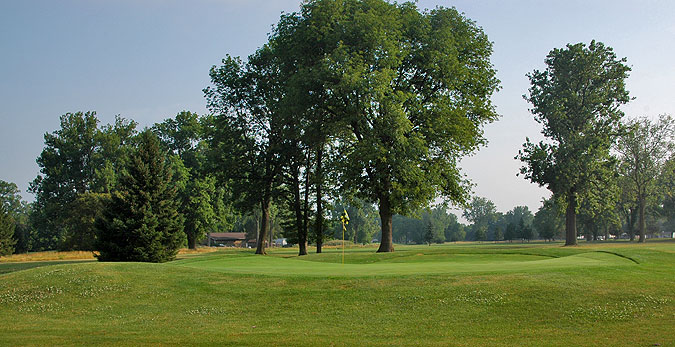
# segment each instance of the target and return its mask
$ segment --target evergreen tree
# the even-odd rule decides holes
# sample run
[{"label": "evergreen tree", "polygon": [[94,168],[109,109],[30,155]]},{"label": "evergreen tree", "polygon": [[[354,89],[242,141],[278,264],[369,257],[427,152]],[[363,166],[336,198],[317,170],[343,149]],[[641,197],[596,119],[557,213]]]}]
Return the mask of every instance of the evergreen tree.
[{"label": "evergreen tree", "polygon": [[172,171],[167,162],[167,155],[160,151],[158,138],[150,131],[146,130],[139,135],[138,147],[132,154],[125,170],[120,178],[118,190],[114,192],[102,217],[97,221],[98,237],[97,243],[100,254],[97,258],[102,261],[131,261],[164,262],[174,259],[180,247],[185,244],[185,235],[183,231],[183,216],[178,213],[178,204],[176,188],[172,179]]},{"label": "evergreen tree", "polygon": [[434,232],[432,223],[430,219],[428,219],[426,225],[426,227],[424,237],[424,241],[430,246],[434,238]]}]

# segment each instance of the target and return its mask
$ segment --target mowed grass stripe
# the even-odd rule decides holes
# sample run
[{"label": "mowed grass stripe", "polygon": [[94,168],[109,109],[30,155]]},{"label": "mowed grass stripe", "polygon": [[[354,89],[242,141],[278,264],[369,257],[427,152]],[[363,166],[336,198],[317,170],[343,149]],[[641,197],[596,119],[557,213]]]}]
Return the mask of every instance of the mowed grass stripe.
[{"label": "mowed grass stripe", "polygon": [[346,264],[327,262],[319,262],[305,261],[298,258],[223,256],[212,256],[207,259],[178,261],[170,265],[220,272],[278,276],[356,277],[379,276],[402,276],[443,274],[544,271],[559,269],[581,267],[614,266],[631,266],[636,264],[630,259],[606,252],[588,252],[580,254],[556,258],[531,255],[513,254],[488,255],[484,254],[456,254],[444,257],[444,261],[422,261],[402,262],[400,258],[393,261],[362,264]]}]

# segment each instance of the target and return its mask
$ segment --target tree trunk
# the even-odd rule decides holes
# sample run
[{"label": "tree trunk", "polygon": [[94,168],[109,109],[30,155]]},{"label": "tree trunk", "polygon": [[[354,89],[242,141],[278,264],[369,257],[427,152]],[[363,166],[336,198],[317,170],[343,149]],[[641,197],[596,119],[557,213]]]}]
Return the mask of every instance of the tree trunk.
[{"label": "tree trunk", "polygon": [[630,241],[634,241],[635,239],[635,232],[634,228],[635,218],[635,209],[630,207],[629,212],[630,214],[627,219],[628,219],[628,231],[630,239]]},{"label": "tree trunk", "polygon": [[576,217],[576,208],[577,202],[576,197],[576,193],[573,191],[568,193],[568,205],[566,211],[566,241],[565,246],[570,246],[577,245]]},{"label": "tree trunk", "polygon": [[323,233],[323,215],[322,192],[322,185],[323,181],[322,164],[323,145],[322,143],[317,151],[316,184],[317,208],[316,230],[317,244],[317,248],[316,253],[322,253]]},{"label": "tree trunk", "polygon": [[639,221],[638,219],[639,227],[639,241],[637,242],[643,243],[646,241],[645,228],[646,230],[645,211],[646,200],[644,197],[640,197],[639,202]]},{"label": "tree trunk", "polygon": [[266,196],[261,203],[261,211],[262,209],[261,221],[260,223],[262,228],[261,229],[257,241],[257,248],[255,253],[263,255],[266,254],[265,249],[265,241],[267,237],[269,228],[271,201],[270,197]]},{"label": "tree trunk", "polygon": [[379,200],[379,212],[381,220],[381,241],[380,246],[377,252],[394,252],[393,243],[393,239],[392,222],[393,218],[390,205],[389,197],[381,196]]},{"label": "tree trunk", "polygon": [[309,153],[307,156],[307,164],[305,174],[305,182],[303,214],[303,232],[306,237],[308,236],[309,226],[309,203],[310,181],[309,176],[310,178],[309,172],[310,164]]},{"label": "tree trunk", "polygon": [[196,249],[196,238],[194,233],[187,233],[188,247],[190,249]]},{"label": "tree trunk", "polygon": [[268,220],[269,226],[269,240],[268,247],[272,247],[274,246],[273,239],[273,232],[274,234],[273,225],[273,220],[270,212],[269,222]]},{"label": "tree trunk", "polygon": [[[354,245],[356,245],[358,240],[358,226],[356,224],[352,224],[352,229],[354,233]],[[355,213],[352,214],[355,215]]]},{"label": "tree trunk", "polygon": [[303,228],[303,218],[301,204],[300,187],[299,172],[296,170],[293,181],[294,206],[296,221],[296,227],[298,235],[299,252],[299,256],[307,255],[307,230]]}]

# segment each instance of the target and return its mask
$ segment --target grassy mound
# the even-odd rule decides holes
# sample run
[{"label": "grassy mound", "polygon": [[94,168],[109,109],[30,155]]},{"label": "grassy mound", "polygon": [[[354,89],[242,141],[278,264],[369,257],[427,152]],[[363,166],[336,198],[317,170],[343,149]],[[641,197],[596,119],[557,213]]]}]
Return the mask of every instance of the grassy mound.
[{"label": "grassy mound", "polygon": [[637,245],[598,245],[570,248],[536,245],[459,245],[400,247],[393,254],[374,254],[372,249],[348,251],[344,266],[339,251],[299,258],[281,249],[266,258],[235,250],[193,255],[169,264],[79,262],[34,268],[0,275],[0,345],[102,344],[107,345],[205,344],[230,345],[506,345],[675,345],[671,327],[675,312],[673,287],[675,275],[675,243]]}]

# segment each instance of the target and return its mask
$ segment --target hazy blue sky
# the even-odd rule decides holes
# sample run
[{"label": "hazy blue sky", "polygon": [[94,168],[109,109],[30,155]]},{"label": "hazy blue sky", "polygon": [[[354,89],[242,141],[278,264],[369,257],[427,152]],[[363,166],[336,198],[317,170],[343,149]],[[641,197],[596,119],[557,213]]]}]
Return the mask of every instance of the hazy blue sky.
[{"label": "hazy blue sky", "polygon": [[[268,33],[282,11],[291,12],[299,8],[300,0],[121,0],[113,1],[91,0],[2,0],[0,6],[0,179],[17,183],[25,199],[32,200],[32,195],[25,192],[29,183],[38,173],[36,159],[43,147],[43,134],[59,128],[59,116],[67,112],[95,110],[104,125],[118,114],[147,126],[186,110],[206,112],[202,89],[209,84],[208,69],[227,54],[245,57],[264,44]],[[606,1],[464,0],[460,1],[418,1],[418,7],[454,6],[482,26],[494,45],[493,61],[503,88],[494,98],[501,119],[485,129],[489,144],[474,156],[463,161],[464,171],[475,184],[475,194],[492,199],[503,212],[517,205],[528,205],[535,212],[547,191],[515,176],[520,164],[513,159],[526,137],[540,139],[540,128],[528,111],[528,105],[522,98],[529,85],[525,73],[544,67],[543,60],[549,51],[569,43],[600,41],[614,48],[618,56],[627,58],[633,71],[627,85],[635,100],[624,109],[628,116],[675,114],[675,66],[675,1]]]}]

